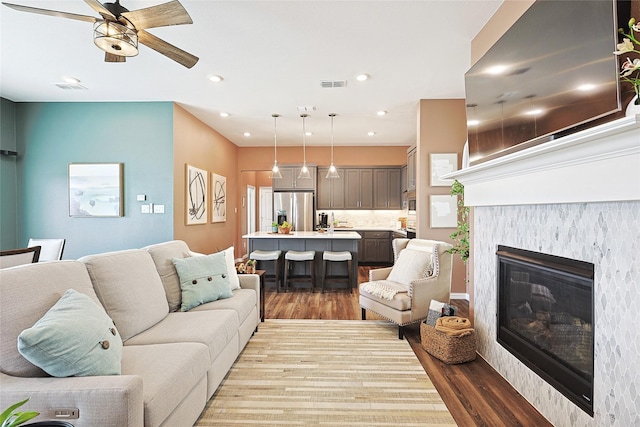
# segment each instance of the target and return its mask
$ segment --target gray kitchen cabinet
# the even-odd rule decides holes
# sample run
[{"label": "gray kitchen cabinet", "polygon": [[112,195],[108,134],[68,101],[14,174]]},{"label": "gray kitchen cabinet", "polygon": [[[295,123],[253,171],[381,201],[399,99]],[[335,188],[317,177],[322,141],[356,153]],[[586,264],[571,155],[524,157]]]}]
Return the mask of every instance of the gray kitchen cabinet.
[{"label": "gray kitchen cabinet", "polygon": [[311,178],[305,179],[297,179],[301,169],[301,166],[281,166],[280,170],[282,178],[272,180],[272,187],[274,191],[287,190],[315,190],[316,186],[316,166],[307,166],[310,172]]},{"label": "gray kitchen cabinet", "polygon": [[360,262],[392,264],[392,259],[391,236],[391,231],[365,231],[360,233],[362,236],[362,257],[358,259]]},{"label": "gray kitchen cabinet", "polygon": [[404,165],[401,169],[401,189],[402,193],[405,193],[407,190],[407,165]]},{"label": "gray kitchen cabinet", "polygon": [[335,178],[329,179],[325,178],[328,171],[328,167],[318,168],[317,185],[318,183],[317,196],[317,209],[345,209],[345,171],[342,169],[337,169],[340,178]]},{"label": "gray kitchen cabinet", "polygon": [[374,209],[401,209],[401,169],[397,168],[381,168],[373,170],[374,178]]},{"label": "gray kitchen cabinet", "polygon": [[373,209],[373,169],[365,169],[356,168],[352,169],[346,169],[344,174],[345,178],[344,188],[345,208],[348,209]]}]

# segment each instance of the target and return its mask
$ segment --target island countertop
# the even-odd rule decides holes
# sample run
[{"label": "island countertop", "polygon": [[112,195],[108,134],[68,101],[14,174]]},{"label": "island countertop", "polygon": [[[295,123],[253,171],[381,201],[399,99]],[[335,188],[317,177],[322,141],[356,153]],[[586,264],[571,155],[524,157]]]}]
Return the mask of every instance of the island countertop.
[{"label": "island countertop", "polygon": [[325,240],[329,239],[344,240],[354,240],[361,239],[361,235],[354,231],[336,231],[333,233],[328,232],[321,233],[313,231],[309,232],[303,232],[293,231],[288,234],[278,233],[273,233],[261,231],[247,234],[242,236],[242,238],[255,239],[301,239],[320,239]]}]

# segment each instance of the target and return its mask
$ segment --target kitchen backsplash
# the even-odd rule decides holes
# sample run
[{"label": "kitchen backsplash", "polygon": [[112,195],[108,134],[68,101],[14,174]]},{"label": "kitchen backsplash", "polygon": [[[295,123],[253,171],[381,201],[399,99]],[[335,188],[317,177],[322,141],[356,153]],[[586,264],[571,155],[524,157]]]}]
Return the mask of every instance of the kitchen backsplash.
[{"label": "kitchen backsplash", "polygon": [[354,228],[363,228],[368,227],[397,229],[400,216],[407,218],[406,210],[323,210],[316,213],[325,212],[330,216],[333,211],[335,220],[339,221],[340,225],[350,226]]}]

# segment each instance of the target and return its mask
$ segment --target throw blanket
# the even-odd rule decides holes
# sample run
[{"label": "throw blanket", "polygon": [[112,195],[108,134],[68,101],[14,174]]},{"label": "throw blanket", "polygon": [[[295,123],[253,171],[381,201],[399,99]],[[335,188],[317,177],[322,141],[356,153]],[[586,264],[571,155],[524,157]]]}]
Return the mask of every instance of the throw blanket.
[{"label": "throw blanket", "polygon": [[372,295],[388,300],[392,300],[397,293],[402,292],[398,289],[395,289],[389,286],[387,286],[383,283],[374,281],[375,282],[368,282],[361,284],[361,289],[366,292]]},{"label": "throw blanket", "polygon": [[465,337],[463,336],[470,335],[473,331],[469,319],[455,316],[445,316],[437,319],[435,329],[444,333],[448,336]]}]

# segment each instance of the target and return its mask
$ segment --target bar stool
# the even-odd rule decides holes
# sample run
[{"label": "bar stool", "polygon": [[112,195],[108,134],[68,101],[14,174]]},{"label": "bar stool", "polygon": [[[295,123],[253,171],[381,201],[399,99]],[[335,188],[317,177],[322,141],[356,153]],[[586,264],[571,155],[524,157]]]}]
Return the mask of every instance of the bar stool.
[{"label": "bar stool", "polygon": [[[281,251],[279,250],[268,251],[260,250],[255,250],[249,254],[250,259],[253,259],[259,262],[269,261],[273,261],[274,269],[274,274],[264,274],[265,283],[268,281],[274,281],[277,292],[280,292],[281,287],[280,285],[281,279],[280,275],[281,271]],[[263,267],[258,269],[264,269]]]},{"label": "bar stool", "polygon": [[[315,289],[315,251],[295,251],[291,250],[286,252],[285,257],[285,263],[284,282],[283,286],[286,293],[289,288],[290,282],[295,281],[311,282],[311,292],[313,293]],[[295,270],[295,262],[310,262],[310,275],[302,274],[289,274],[290,269]]]},{"label": "bar stool", "polygon": [[[331,251],[323,251],[323,266],[322,289],[322,293],[324,293],[326,282],[330,282],[347,281],[349,292],[352,293],[351,275],[352,263],[352,254],[348,251],[335,252]],[[347,276],[339,275],[331,275],[327,276],[328,262],[346,262],[347,270]]]}]

